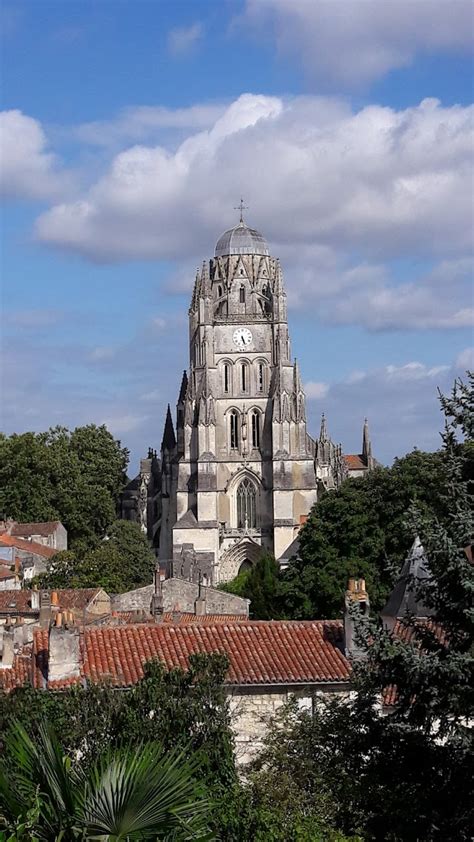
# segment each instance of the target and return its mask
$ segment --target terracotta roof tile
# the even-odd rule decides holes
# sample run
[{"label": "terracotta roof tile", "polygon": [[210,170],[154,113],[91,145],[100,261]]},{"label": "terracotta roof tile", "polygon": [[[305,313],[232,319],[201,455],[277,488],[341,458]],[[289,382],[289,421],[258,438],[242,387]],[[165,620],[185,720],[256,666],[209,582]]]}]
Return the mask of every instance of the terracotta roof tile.
[{"label": "terracotta roof tile", "polygon": [[[80,611],[84,610],[101,590],[100,588],[91,588],[89,589],[60,589],[56,590],[58,597],[58,605],[60,609],[64,609]],[[24,613],[32,611],[31,606],[32,590],[28,589],[16,590],[13,589],[9,590],[0,590],[0,612],[8,611],[12,613],[20,612]]]},{"label": "terracotta roof tile", "polygon": [[367,465],[360,454],[345,454],[344,457],[348,470],[367,470]]},{"label": "terracotta roof tile", "polygon": [[16,522],[12,527],[10,535],[17,537],[20,537],[32,535],[38,535],[46,537],[54,533],[61,524],[60,521],[54,521],[50,522],[40,522],[20,523]]},{"label": "terracotta roof tile", "polygon": [[0,669],[0,688],[6,692],[25,685],[30,682],[31,678],[32,660],[32,646],[31,644],[24,646],[20,654],[16,654],[14,658],[12,669],[4,668]]},{"label": "terracotta roof tile", "polygon": [[45,558],[49,558],[56,554],[59,550],[54,549],[32,541],[28,541],[18,537],[13,537],[3,532],[0,536],[0,543],[6,546],[10,546],[41,556]]},{"label": "terracotta roof tile", "polygon": [[[233,685],[344,682],[349,679],[350,665],[338,647],[342,636],[342,624],[338,621],[299,622],[295,621],[234,621],[227,623],[202,624],[196,623],[178,625],[167,623],[120,626],[105,626],[83,629],[81,635],[81,676],[71,681],[50,683],[48,687],[59,689],[84,679],[95,682],[109,680],[116,686],[129,686],[142,678],[144,663],[154,658],[160,659],[168,669],[179,667],[186,669],[189,664],[189,656],[194,653],[226,652],[231,660],[226,682]],[[35,630],[35,686],[44,687],[47,674],[48,634],[46,630]]]},{"label": "terracotta roof tile", "polygon": [[[244,615],[222,614],[208,614],[201,616],[185,612],[164,612],[161,616],[161,621],[167,623],[173,623],[179,625],[184,625],[196,623],[202,625],[209,625],[238,622],[248,622],[248,618]],[[116,621],[123,624],[138,623],[157,623],[155,617],[145,612],[123,611],[114,611],[111,617],[112,621]]]}]

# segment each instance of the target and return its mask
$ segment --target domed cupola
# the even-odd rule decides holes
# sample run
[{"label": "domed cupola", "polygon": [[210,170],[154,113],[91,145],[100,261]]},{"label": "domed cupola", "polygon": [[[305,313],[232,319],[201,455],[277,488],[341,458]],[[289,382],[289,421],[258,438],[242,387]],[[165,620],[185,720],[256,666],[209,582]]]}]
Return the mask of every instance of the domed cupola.
[{"label": "domed cupola", "polygon": [[269,255],[268,245],[261,233],[254,229],[247,226],[241,218],[239,224],[224,232],[219,239],[216,245],[215,252],[215,257],[223,257],[231,255],[243,255],[247,254],[264,255]]}]

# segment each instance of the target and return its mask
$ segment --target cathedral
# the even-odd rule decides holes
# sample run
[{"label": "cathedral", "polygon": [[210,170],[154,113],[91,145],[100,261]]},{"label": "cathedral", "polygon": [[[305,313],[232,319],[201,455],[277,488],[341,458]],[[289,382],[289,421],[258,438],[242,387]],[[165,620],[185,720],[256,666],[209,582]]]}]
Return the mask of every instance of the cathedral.
[{"label": "cathedral", "polygon": [[219,237],[213,257],[197,272],[189,312],[189,370],[183,373],[174,420],[168,405],[160,454],[152,449],[141,462],[139,475],[126,488],[122,498],[121,516],[141,522],[167,574],[213,585],[229,580],[253,564],[263,551],[271,552],[282,565],[296,552],[298,532],[322,490],[337,488],[347,476],[361,476],[375,465],[366,421],[363,429],[361,454],[346,455],[329,438],[324,415],[317,440],[307,432],[305,396],[297,361],[292,358],[288,326],[286,294],[280,262],[270,254],[264,236],[244,222],[241,205],[239,223]]}]

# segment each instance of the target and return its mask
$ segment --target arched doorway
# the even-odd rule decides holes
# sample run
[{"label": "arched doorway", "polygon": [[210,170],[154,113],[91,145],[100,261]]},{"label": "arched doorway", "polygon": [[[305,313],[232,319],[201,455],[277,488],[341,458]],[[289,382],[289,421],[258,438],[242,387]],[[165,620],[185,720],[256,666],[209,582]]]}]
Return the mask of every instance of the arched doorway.
[{"label": "arched doorway", "polygon": [[251,561],[247,559],[245,559],[241,564],[238,570],[238,575],[239,575],[244,572],[246,572],[252,569],[253,565]]}]

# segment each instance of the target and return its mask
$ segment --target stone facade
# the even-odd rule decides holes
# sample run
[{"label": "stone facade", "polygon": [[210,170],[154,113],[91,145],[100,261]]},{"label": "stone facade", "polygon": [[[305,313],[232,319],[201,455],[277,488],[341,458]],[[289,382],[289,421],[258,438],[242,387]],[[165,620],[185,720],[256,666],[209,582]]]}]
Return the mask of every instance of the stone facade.
[{"label": "stone facade", "polygon": [[324,416],[317,441],[307,432],[305,395],[297,362],[292,358],[287,315],[287,301],[280,261],[271,256],[263,236],[240,220],[239,224],[222,235],[217,244],[214,257],[197,273],[189,311],[189,369],[183,376],[176,409],[176,426],[168,406],[160,457],[152,450],[141,464],[139,477],[131,483],[123,498],[122,516],[137,518],[155,548],[160,561],[175,576],[214,585],[230,579],[254,563],[264,550],[273,553],[277,559],[283,559],[322,488],[336,488],[349,473],[341,448],[329,439]]},{"label": "stone facade", "polygon": [[[206,612],[213,615],[235,615],[248,617],[249,611],[249,600],[209,587],[204,587],[186,580],[172,577],[167,579],[161,583],[162,605],[162,611],[166,613],[176,611],[191,614],[195,612],[195,603],[201,593],[205,600]],[[112,610],[121,612],[136,611],[150,612],[153,595],[155,594],[155,584],[114,596],[112,603]]]}]

